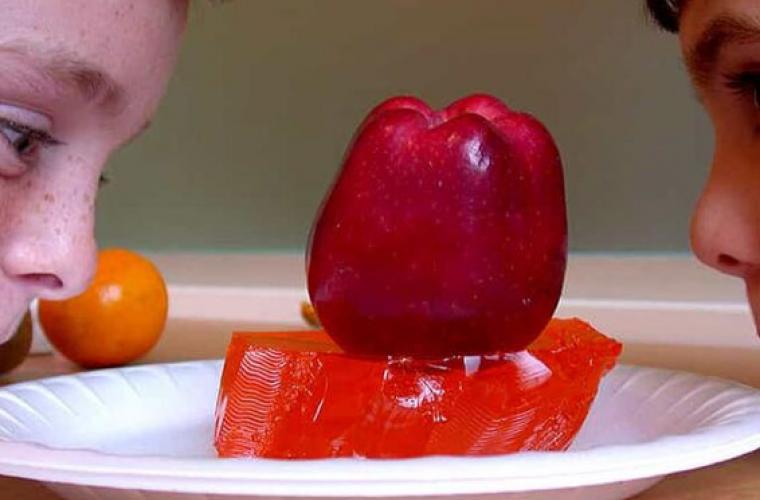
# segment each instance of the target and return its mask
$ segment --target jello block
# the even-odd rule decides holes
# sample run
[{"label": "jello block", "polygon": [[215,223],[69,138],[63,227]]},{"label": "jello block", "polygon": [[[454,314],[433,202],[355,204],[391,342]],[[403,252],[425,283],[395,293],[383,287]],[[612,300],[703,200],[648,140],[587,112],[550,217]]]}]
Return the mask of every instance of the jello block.
[{"label": "jello block", "polygon": [[602,376],[614,366],[622,345],[600,333],[583,321],[554,319],[530,347],[522,352],[431,360],[361,358],[343,354],[323,331],[235,334],[228,349],[217,406],[215,445],[220,457],[257,457],[291,459],[308,459],[334,457],[401,458],[435,455],[489,455],[531,450],[564,450],[569,446],[585,420]]}]

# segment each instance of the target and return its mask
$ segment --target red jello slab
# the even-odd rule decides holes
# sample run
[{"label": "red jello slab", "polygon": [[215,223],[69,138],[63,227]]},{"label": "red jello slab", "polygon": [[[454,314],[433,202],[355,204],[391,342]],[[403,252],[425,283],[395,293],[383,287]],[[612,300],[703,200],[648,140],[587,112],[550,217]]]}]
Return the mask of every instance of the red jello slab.
[{"label": "red jello slab", "polygon": [[439,361],[386,360],[353,357],[343,354],[323,331],[235,334],[229,347],[218,400],[215,445],[220,457],[313,458],[340,457],[403,458],[433,455],[488,455],[530,450],[565,450],[584,422],[603,375],[614,366],[622,345],[602,335],[583,321],[554,319],[527,351],[480,357],[457,357]]}]

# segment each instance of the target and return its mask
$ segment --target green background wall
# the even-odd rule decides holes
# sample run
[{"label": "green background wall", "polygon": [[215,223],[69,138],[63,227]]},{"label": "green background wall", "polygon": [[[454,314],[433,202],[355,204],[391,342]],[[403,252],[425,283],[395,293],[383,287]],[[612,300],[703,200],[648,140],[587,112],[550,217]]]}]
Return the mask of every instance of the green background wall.
[{"label": "green background wall", "polygon": [[647,22],[639,0],[238,0],[218,6],[196,3],[179,67],[162,108],[147,135],[113,157],[109,170],[113,182],[103,189],[99,205],[98,234],[102,244],[115,244],[150,250],[235,251],[302,249],[315,209],[339,165],[345,145],[369,107],[388,96],[403,93],[417,94],[438,107],[462,95],[478,91],[494,93],[514,107],[535,113],[555,135],[565,162],[572,249],[586,251],[686,251],[688,216],[704,179],[711,149],[709,127],[695,101],[681,67],[675,38],[656,32]]}]

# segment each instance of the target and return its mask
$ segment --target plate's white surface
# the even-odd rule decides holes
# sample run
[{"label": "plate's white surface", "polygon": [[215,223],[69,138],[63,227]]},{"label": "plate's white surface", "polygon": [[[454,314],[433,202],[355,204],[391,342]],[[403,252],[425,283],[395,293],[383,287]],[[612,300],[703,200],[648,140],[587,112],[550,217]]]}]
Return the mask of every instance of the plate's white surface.
[{"label": "plate's white surface", "polygon": [[683,373],[627,366],[617,367],[604,381],[594,407],[571,452],[562,453],[533,453],[483,458],[458,458],[440,457],[401,461],[339,460],[305,461],[215,460],[212,446],[213,416],[221,362],[196,362],[136,367],[61,377],[16,385],[0,390],[0,474],[34,479],[51,483],[56,491],[70,498],[135,498],[135,490],[157,498],[178,498],[190,493],[210,498],[222,495],[349,497],[476,495],[523,498],[558,498],[621,498],[637,493],[668,473],[699,467],[734,457],[760,448],[760,391],[724,381]]}]

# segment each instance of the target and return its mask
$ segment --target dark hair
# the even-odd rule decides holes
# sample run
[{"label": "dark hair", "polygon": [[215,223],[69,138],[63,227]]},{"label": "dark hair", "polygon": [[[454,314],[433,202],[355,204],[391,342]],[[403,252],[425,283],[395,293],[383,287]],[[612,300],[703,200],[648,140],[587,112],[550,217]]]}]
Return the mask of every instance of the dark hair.
[{"label": "dark hair", "polygon": [[674,33],[678,32],[679,28],[679,21],[681,10],[685,0],[646,0],[646,5],[650,15],[662,29]]}]

